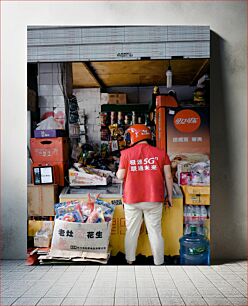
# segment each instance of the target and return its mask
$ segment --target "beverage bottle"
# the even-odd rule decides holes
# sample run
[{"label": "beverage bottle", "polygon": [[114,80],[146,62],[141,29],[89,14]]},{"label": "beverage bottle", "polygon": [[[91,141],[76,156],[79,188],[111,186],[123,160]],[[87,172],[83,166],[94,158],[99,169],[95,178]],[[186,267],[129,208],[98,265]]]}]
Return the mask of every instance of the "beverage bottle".
[{"label": "beverage bottle", "polygon": [[192,209],[191,218],[192,223],[194,223],[195,225],[196,217],[196,206],[194,205],[192,205]]},{"label": "beverage bottle", "polygon": [[186,224],[189,220],[188,219],[188,206],[186,205],[184,205],[184,220]]},{"label": "beverage bottle", "polygon": [[204,236],[197,233],[197,229],[195,225],[191,225],[190,228],[190,234],[186,234],[182,237],[179,239],[180,245],[180,264],[185,265],[209,265],[210,263],[210,253],[209,240],[205,237]]},{"label": "beverage bottle", "polygon": [[207,219],[207,217],[208,213],[206,208],[203,204],[201,207],[201,220],[203,221]]},{"label": "beverage bottle", "polygon": [[169,64],[168,70],[166,72],[167,84],[167,88],[171,88],[172,86],[172,72],[171,67]]},{"label": "beverage bottle", "polygon": [[184,235],[186,235],[190,234],[191,230],[190,229],[190,224],[186,224],[185,226]]},{"label": "beverage bottle", "polygon": [[201,213],[201,209],[200,206],[195,206],[195,219],[197,224],[201,223],[200,222]]},{"label": "beverage bottle", "polygon": [[210,206],[208,206],[207,211],[207,215],[209,219],[210,217]]},{"label": "beverage bottle", "polygon": [[199,225],[198,227],[197,225],[197,234],[200,235],[204,235],[204,230],[203,225]]},{"label": "beverage bottle", "polygon": [[188,219],[187,217],[188,221],[188,222],[192,222],[193,220],[193,209],[192,205],[188,205]]},{"label": "beverage bottle", "polygon": [[136,124],[136,115],[135,111],[132,111],[132,124]]},{"label": "beverage bottle", "polygon": [[124,122],[125,126],[129,125],[130,122],[129,121],[128,115],[125,115],[125,117]]},{"label": "beverage bottle", "polygon": [[110,124],[112,125],[116,123],[116,113],[115,112],[111,112],[111,116],[110,120],[111,118]]}]

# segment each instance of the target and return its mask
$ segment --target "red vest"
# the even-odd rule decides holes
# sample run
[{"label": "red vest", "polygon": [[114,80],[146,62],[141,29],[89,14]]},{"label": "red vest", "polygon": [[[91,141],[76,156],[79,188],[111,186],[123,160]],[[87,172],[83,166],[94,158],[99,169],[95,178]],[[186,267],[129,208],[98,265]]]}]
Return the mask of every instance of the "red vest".
[{"label": "red vest", "polygon": [[123,202],[126,204],[134,204],[140,202],[163,202],[164,200],[165,189],[164,174],[164,165],[170,165],[170,161],[168,156],[165,151],[152,146],[148,144],[136,144],[135,146],[122,151],[121,154],[119,169],[125,169],[126,171],[124,182]]}]

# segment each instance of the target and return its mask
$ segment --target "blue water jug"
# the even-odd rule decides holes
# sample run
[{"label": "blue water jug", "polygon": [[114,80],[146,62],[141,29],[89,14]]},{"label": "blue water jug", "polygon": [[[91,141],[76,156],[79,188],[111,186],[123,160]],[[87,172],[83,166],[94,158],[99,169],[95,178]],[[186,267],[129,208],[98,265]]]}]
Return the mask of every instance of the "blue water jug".
[{"label": "blue water jug", "polygon": [[209,265],[210,263],[210,253],[209,240],[205,237],[201,235],[197,234],[197,230],[196,226],[191,225],[190,227],[191,233],[185,235],[179,239],[180,245],[180,264],[183,265]]}]

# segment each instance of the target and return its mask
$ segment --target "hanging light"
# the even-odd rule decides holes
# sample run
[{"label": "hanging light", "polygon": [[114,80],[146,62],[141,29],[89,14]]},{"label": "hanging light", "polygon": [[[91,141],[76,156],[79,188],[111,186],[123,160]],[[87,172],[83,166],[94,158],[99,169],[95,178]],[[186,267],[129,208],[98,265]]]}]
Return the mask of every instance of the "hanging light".
[{"label": "hanging light", "polygon": [[172,86],[172,71],[170,63],[170,59],[169,61],[169,65],[168,68],[166,72],[166,84],[167,88],[171,88]]}]

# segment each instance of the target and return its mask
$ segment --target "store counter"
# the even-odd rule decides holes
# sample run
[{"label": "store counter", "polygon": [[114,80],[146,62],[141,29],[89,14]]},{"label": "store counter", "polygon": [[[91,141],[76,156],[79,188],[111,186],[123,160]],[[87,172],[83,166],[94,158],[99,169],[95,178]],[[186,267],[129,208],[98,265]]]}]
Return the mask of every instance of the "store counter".
[{"label": "store counter", "polygon": [[[124,243],[125,231],[125,221],[124,210],[122,204],[122,184],[113,184],[109,186],[89,187],[77,188],[65,187],[60,194],[60,202],[75,200],[87,200],[87,194],[95,195],[100,193],[100,198],[105,201],[116,205],[112,223],[111,237],[110,238],[111,255],[115,256],[119,252],[125,253]],[[165,255],[179,255],[179,239],[183,234],[183,196],[179,186],[174,183],[173,190],[173,207],[169,208],[163,208],[162,221],[162,232],[165,243]],[[143,222],[140,232],[137,249],[137,254],[148,256],[152,256],[150,245],[146,228]]]}]

